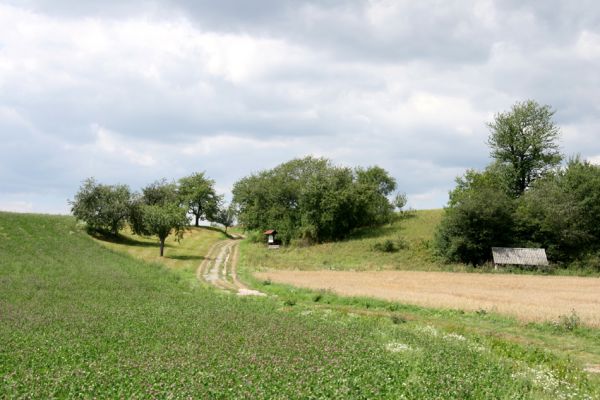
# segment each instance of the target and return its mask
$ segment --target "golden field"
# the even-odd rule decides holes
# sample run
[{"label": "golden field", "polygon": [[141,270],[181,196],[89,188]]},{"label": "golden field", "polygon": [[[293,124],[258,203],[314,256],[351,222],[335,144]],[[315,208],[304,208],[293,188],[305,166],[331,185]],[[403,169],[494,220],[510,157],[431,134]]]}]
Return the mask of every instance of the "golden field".
[{"label": "golden field", "polygon": [[257,278],[306,288],[330,290],[338,294],[348,296],[365,296],[429,307],[458,309],[474,311],[483,310],[511,315],[523,321],[542,321],[555,320],[562,315],[569,315],[574,311],[585,325],[600,327],[600,279],[594,278],[563,276],[546,276],[413,271],[382,271],[362,272],[340,271],[293,271],[279,270],[254,273]]}]

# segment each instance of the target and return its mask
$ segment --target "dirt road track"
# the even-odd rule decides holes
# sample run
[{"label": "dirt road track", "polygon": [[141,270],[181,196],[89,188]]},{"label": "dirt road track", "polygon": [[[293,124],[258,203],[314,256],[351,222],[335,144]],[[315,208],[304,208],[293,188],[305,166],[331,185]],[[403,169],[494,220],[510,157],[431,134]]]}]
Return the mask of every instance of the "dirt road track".
[{"label": "dirt road track", "polygon": [[212,246],[202,262],[197,269],[196,274],[198,280],[206,282],[220,289],[230,291],[242,296],[249,295],[260,296],[264,296],[264,293],[250,289],[240,281],[237,276],[237,265],[239,257],[239,240],[228,239],[218,242]]}]

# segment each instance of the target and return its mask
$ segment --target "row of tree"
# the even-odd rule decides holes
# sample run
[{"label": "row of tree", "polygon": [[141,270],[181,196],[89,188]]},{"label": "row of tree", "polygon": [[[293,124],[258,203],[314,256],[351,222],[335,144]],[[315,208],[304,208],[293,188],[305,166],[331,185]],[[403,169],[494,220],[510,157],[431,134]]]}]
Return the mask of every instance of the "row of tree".
[{"label": "row of tree", "polygon": [[514,105],[510,111],[497,114],[494,121],[489,124],[490,132],[488,143],[491,149],[492,163],[482,171],[470,170],[457,179],[457,186],[450,194],[449,202],[436,236],[435,245],[437,252],[448,261],[463,262],[478,265],[491,259],[491,247],[544,247],[551,260],[565,265],[576,262],[600,267],[600,173],[600,167],[581,160],[576,156],[562,166],[563,155],[559,152],[558,142],[560,130],[552,120],[554,111],[548,106],[529,100]]},{"label": "row of tree", "polygon": [[160,255],[164,255],[164,243],[169,234],[174,233],[179,239],[190,222],[189,215],[193,218],[197,227],[200,220],[207,220],[223,224],[226,229],[234,223],[234,212],[232,207],[224,207],[222,196],[215,194],[214,181],[206,177],[204,173],[196,173],[171,184],[164,179],[155,182],[143,188],[140,193],[133,193],[127,185],[108,185],[100,184],[91,178],[84,181],[73,201],[70,201],[72,214],[80,220],[85,221],[89,230],[116,236],[127,223],[135,234],[158,237],[160,244]]},{"label": "row of tree", "polygon": [[380,225],[388,222],[393,218],[395,208],[404,206],[406,199],[403,195],[398,195],[392,202],[388,197],[396,190],[396,181],[383,169],[376,166],[368,168],[351,168],[335,166],[329,160],[322,158],[307,157],[289,161],[274,168],[251,175],[235,183],[233,190],[233,202],[238,210],[238,220],[246,229],[255,230],[276,229],[282,241],[288,243],[294,239],[301,239],[311,243],[345,238],[352,230],[360,227]]}]

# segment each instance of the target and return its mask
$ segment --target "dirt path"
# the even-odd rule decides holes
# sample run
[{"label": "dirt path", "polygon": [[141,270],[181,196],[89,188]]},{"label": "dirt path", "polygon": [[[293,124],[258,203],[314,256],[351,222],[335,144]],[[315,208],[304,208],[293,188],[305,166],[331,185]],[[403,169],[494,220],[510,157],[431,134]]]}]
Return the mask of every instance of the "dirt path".
[{"label": "dirt path", "polygon": [[196,276],[198,280],[206,282],[220,289],[234,292],[238,295],[243,296],[249,295],[260,296],[264,296],[264,293],[250,289],[239,280],[237,276],[237,265],[239,257],[239,241],[230,239],[218,242],[212,246],[202,263],[197,267]]},{"label": "dirt path", "polygon": [[288,284],[315,289],[330,289],[339,294],[350,296],[368,296],[430,307],[437,307],[470,310],[482,310],[495,311],[515,316],[523,321],[539,321],[556,320],[561,315],[570,315],[573,310],[585,324],[600,327],[600,278],[594,278],[559,276],[534,276],[526,275],[399,271],[361,272],[333,271],[281,271],[254,273],[260,279],[269,279],[274,282]]}]

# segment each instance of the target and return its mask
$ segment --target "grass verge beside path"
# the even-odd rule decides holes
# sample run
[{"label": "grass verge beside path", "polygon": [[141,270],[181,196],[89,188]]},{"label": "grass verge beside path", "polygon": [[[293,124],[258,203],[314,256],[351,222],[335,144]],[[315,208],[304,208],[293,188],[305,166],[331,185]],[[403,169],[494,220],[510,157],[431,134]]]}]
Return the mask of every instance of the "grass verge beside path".
[{"label": "grass verge beside path", "polygon": [[76,228],[73,218],[0,213],[0,398],[277,398],[364,398],[513,399],[598,398],[598,386],[566,361],[562,369],[548,367],[513,350],[501,353],[476,338],[447,334],[430,325],[404,323],[376,315],[364,315],[312,307],[284,306],[279,298],[241,298],[202,287],[191,288],[181,275],[155,263],[149,263],[103,247]]},{"label": "grass verge beside path", "polygon": [[162,264],[172,270],[182,273],[189,279],[195,280],[195,271],[208,252],[211,246],[221,240],[228,238],[221,230],[210,227],[191,227],[185,232],[182,241],[177,241],[172,234],[166,240],[164,257],[160,257],[158,240],[154,237],[147,237],[135,235],[127,229],[120,232],[119,238],[101,237],[96,237],[95,241],[108,248],[117,251],[124,252],[136,258],[149,262]]},{"label": "grass verge beside path", "polygon": [[[243,252],[238,270],[242,278],[258,290],[268,294],[277,296],[282,302],[303,307],[315,307],[334,310],[344,313],[364,315],[376,315],[402,325],[415,326],[430,326],[449,335],[457,334],[470,338],[491,351],[500,355],[507,355],[523,361],[540,365],[551,370],[562,371],[574,368],[583,369],[594,369],[600,366],[600,329],[587,327],[575,324],[568,317],[545,323],[524,323],[514,318],[498,314],[489,310],[467,311],[429,308],[393,302],[367,297],[354,297],[340,296],[330,291],[305,289],[258,279],[252,275],[252,268],[246,267]],[[589,380],[600,391],[600,374],[594,373],[589,375]]]}]

